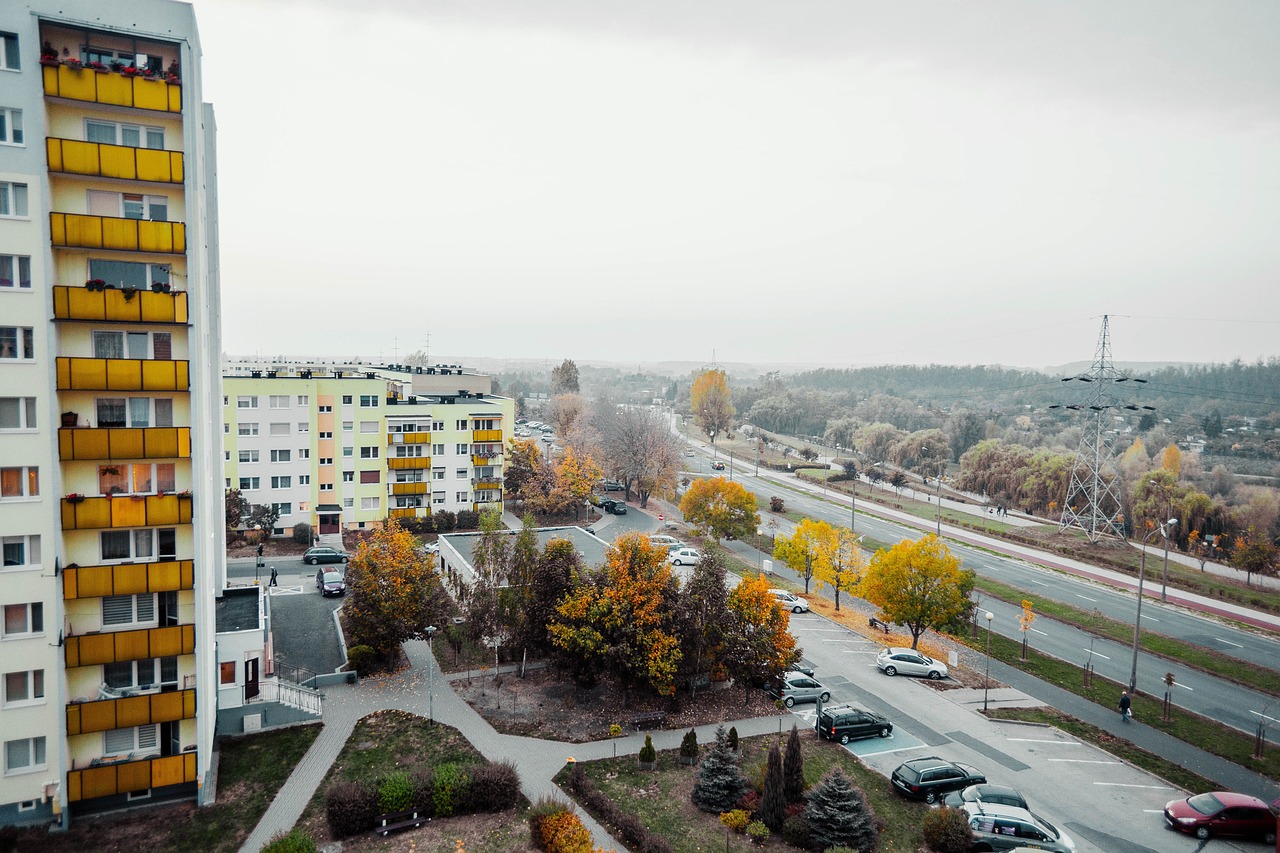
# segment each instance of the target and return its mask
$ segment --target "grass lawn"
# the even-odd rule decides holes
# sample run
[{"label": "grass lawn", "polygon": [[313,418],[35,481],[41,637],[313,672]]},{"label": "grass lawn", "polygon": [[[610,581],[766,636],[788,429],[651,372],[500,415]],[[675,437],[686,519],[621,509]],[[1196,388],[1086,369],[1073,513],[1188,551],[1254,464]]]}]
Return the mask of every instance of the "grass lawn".
[{"label": "grass lawn", "polygon": [[[689,800],[697,769],[679,764],[677,750],[659,752],[656,771],[641,771],[634,756],[583,763],[582,767],[597,786],[626,812],[632,813],[651,830],[663,836],[678,853],[727,850],[744,851],[754,847],[744,835],[727,835],[717,816],[701,812]],[[806,780],[812,787],[833,767],[839,766],[861,787],[872,810],[887,823],[881,838],[880,853],[916,853],[921,844],[919,825],[928,807],[923,804],[902,799],[891,791],[887,779],[864,765],[838,744],[819,740],[813,732],[801,732]],[[741,766],[748,781],[758,784],[762,780],[769,746],[778,738],[774,735],[743,739]],[[791,849],[779,839],[770,838],[767,848]],[[555,779],[562,784],[568,771],[566,767]]]}]

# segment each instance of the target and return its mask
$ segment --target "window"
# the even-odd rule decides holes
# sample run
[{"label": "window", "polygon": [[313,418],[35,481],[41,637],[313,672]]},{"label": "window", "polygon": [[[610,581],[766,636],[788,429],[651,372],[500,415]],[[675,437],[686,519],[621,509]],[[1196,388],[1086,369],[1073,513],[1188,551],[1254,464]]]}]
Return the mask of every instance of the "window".
[{"label": "window", "polygon": [[370,447],[360,447],[360,458],[365,459],[375,459],[379,458],[379,447],[375,446]]},{"label": "window", "polygon": [[465,443],[460,443],[456,445],[456,453],[460,455],[465,455],[468,453],[469,445]]},{"label": "window", "polygon": [[40,535],[17,535],[0,537],[0,551],[5,569],[39,569],[41,562]]},{"label": "window", "polygon": [[289,395],[269,395],[269,407],[272,409],[285,409],[290,407],[290,399]]},{"label": "window", "polygon": [[165,264],[97,259],[91,259],[89,263],[90,277],[101,279],[109,283],[117,284],[120,288],[129,287],[148,289],[153,282],[170,283],[170,267]]},{"label": "window", "polygon": [[445,426],[443,421],[432,421],[432,431],[443,431]]},{"label": "window", "polygon": [[259,462],[260,456],[260,450],[240,450],[238,453],[238,459],[239,463],[255,463]]},{"label": "window", "polygon": [[120,530],[104,531],[100,533],[100,548],[102,562],[115,561],[150,560],[158,556],[160,560],[176,559],[176,531],[173,527],[156,529]]},{"label": "window", "polygon": [[400,470],[394,471],[394,482],[401,483],[416,483],[425,482],[425,478],[421,470],[409,469],[411,470]]},{"label": "window", "polygon": [[29,256],[0,254],[0,288],[31,289],[31,260]]},{"label": "window", "polygon": [[[142,147],[159,150],[164,148],[164,129],[160,127],[152,127],[90,119],[85,122],[85,136],[87,141],[138,148]],[[114,55],[97,61],[108,63],[113,60]],[[133,61],[131,57],[125,60],[127,64]]]},{"label": "window", "polygon": [[237,399],[237,409],[254,409],[258,408],[258,396],[239,396]]},{"label": "window", "polygon": [[39,496],[39,483],[38,468],[34,466],[0,467],[0,499],[18,500]]},{"label": "window", "polygon": [[239,489],[243,491],[246,490],[255,490],[259,489],[260,478],[256,477],[241,477],[239,480]]},{"label": "window", "polygon": [[291,459],[291,451],[287,449],[274,449],[270,451],[270,458],[272,463],[288,463]]},{"label": "window", "polygon": [[298,485],[310,485],[310,475],[300,475],[298,478]]},{"label": "window", "polygon": [[398,508],[422,507],[422,496],[416,495],[411,496],[397,496],[395,499],[395,506]]},{"label": "window", "polygon": [[152,689],[171,685],[176,687],[178,680],[177,657],[164,657],[103,664],[103,679],[108,687],[115,689],[139,688],[144,689]]},{"label": "window", "polygon": [[24,183],[6,182],[0,182],[0,216],[9,217],[28,217],[28,185]]},{"label": "window", "polygon": [[349,446],[343,448],[342,453],[343,458],[353,458],[353,448]]},{"label": "window", "polygon": [[333,457],[322,457],[318,459],[321,466],[329,466],[333,465]]},{"label": "window", "polygon": [[30,430],[38,427],[37,419],[36,397],[0,397],[0,430]]},{"label": "window", "polygon": [[230,430],[230,425],[228,422],[224,422],[224,435],[229,434]]},{"label": "window", "polygon": [[135,727],[111,730],[104,732],[103,747],[106,754],[123,754],[139,752],[155,752],[159,749],[158,724],[149,724]]},{"label": "window", "polygon": [[352,421],[344,421],[342,426],[343,432],[351,432],[354,425]]},{"label": "window", "polygon": [[277,513],[279,517],[287,516],[292,514],[292,503],[288,502],[282,503],[272,503],[271,506]]},{"label": "window", "polygon": [[27,360],[34,360],[34,340],[33,329],[29,327],[0,326],[0,359]]},{"label": "window", "polygon": [[298,460],[305,460],[310,458],[309,453],[309,448],[301,448],[298,452]]},{"label": "window", "polygon": [[128,494],[153,494],[163,492],[171,492],[176,490],[175,467],[174,463],[116,463],[118,464],[98,466],[99,493],[103,495]]},{"label": "window", "polygon": [[376,484],[381,482],[381,472],[377,470],[360,471],[360,482],[363,484]]},{"label": "window", "polygon": [[305,395],[298,395],[296,398],[297,405],[301,407],[305,407],[309,405],[309,396]]},{"label": "window", "polygon": [[4,743],[5,755],[5,775],[31,772],[43,770],[47,767],[46,752],[46,740],[44,736],[8,741]]},{"label": "window", "polygon": [[283,423],[270,423],[269,428],[269,435],[274,436],[286,436],[290,434],[289,424],[287,422]]},{"label": "window", "polygon": [[22,111],[18,109],[0,107],[0,144],[22,145],[24,141],[23,134]]},{"label": "window", "polygon": [[361,510],[377,510],[380,506],[380,497],[361,497]]},{"label": "window", "polygon": [[462,431],[466,431],[468,428],[468,421],[465,419],[460,419],[456,421],[456,430]]},{"label": "window", "polygon": [[352,395],[342,395],[342,405],[352,405],[353,399]]},{"label": "window", "polygon": [[20,70],[19,44],[17,34],[7,33],[0,33],[0,42],[2,42],[2,53],[0,53],[0,66],[7,70]]},{"label": "window", "polygon": [[354,498],[344,498],[343,503],[344,508],[350,509],[354,507]]},{"label": "window", "polygon": [[446,501],[446,493],[442,492],[432,492],[432,504],[444,504]]},{"label": "window", "polygon": [[412,457],[419,458],[424,455],[424,446],[419,444],[412,445],[394,445],[394,456],[398,458],[403,458]]},{"label": "window", "polygon": [[15,637],[32,636],[43,634],[43,605],[40,601],[31,603],[4,605],[3,637],[7,639]]},{"label": "window", "polygon": [[98,190],[87,190],[87,204],[88,212],[93,215],[152,221],[167,221],[168,201],[166,196],[121,193]]},{"label": "window", "polygon": [[292,479],[290,476],[273,476],[271,479],[271,489],[286,489],[291,487]]},{"label": "window", "polygon": [[257,436],[259,433],[257,423],[242,423],[238,425],[237,432],[239,436]]},{"label": "window", "polygon": [[466,479],[469,475],[468,469],[464,468],[456,469],[455,474],[456,478],[461,479]]},{"label": "window", "polygon": [[334,484],[330,483],[321,483],[319,486],[319,491],[324,492],[330,492],[334,491]]},{"label": "window", "polygon": [[6,673],[4,677],[4,704],[8,706],[18,704],[32,704],[45,699],[44,670],[32,670]]},{"label": "window", "polygon": [[379,432],[379,421],[360,421],[360,432],[364,434],[374,434]]},{"label": "window", "polygon": [[297,433],[309,433],[309,424],[305,422],[299,422],[297,425]]},{"label": "window", "polygon": [[148,593],[146,594],[107,596],[102,599],[102,625],[109,626],[151,624],[156,622],[156,594]]},{"label": "window", "polygon": [[445,451],[445,445],[441,444],[432,444],[432,455],[443,455]]},{"label": "window", "polygon": [[344,483],[349,482],[354,482],[354,471],[344,471],[342,474],[342,480]]},{"label": "window", "polygon": [[360,395],[360,407],[378,407],[379,398],[377,395]]},{"label": "window", "polygon": [[318,413],[332,413],[332,405],[322,405],[318,407]]},{"label": "window", "polygon": [[236,666],[235,662],[224,662],[219,664],[220,674],[220,683],[226,685],[234,685],[236,682]]},{"label": "window", "polygon": [[318,438],[321,440],[331,440],[333,437],[333,433],[330,431],[322,431],[318,433]]},{"label": "window", "polygon": [[95,358],[120,359],[118,358],[168,360],[172,359],[172,335],[166,332],[126,332],[95,330],[93,334],[93,350]]},{"label": "window", "polygon": [[459,503],[465,503],[469,502],[469,493],[465,491],[457,492],[456,493],[455,501]]},{"label": "window", "polygon": [[443,468],[432,468],[432,478],[435,480],[444,480],[446,477],[446,470]]},{"label": "window", "polygon": [[173,400],[169,398],[97,398],[95,404],[97,427],[173,427]]}]

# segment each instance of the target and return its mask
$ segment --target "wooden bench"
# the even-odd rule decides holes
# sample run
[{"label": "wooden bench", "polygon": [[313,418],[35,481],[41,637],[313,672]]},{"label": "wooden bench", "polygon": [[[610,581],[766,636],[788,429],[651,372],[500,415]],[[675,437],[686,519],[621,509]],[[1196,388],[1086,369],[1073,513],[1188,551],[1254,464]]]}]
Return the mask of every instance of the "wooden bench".
[{"label": "wooden bench", "polygon": [[401,812],[381,814],[375,817],[375,827],[373,834],[384,837],[393,832],[419,827],[423,824],[430,821],[429,817],[421,816],[415,809]]},{"label": "wooden bench", "polygon": [[879,628],[886,634],[890,633],[890,626],[874,616],[869,618],[869,627],[874,629]]},{"label": "wooden bench", "polygon": [[631,723],[637,731],[641,730],[645,728],[659,727],[666,722],[667,713],[660,711],[654,711],[635,715],[631,719]]}]

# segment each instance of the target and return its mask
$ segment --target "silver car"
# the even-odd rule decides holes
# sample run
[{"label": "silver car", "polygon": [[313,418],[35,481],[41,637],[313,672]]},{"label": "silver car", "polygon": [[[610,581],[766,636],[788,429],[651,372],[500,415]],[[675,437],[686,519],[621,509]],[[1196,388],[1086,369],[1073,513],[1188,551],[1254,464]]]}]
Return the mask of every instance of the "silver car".
[{"label": "silver car", "polygon": [[776,698],[781,698],[785,706],[789,708],[798,702],[810,702],[820,700],[825,703],[830,700],[830,693],[822,684],[812,677],[797,672],[786,672],[780,682],[775,683],[770,686],[768,692]]},{"label": "silver car", "polygon": [[976,851],[1009,851],[1029,848],[1057,853],[1074,853],[1076,848],[1072,838],[1047,821],[1025,809],[1012,806],[991,804],[978,801],[964,802],[963,808],[968,814],[974,840],[972,849]]},{"label": "silver car", "polygon": [[946,665],[915,650],[907,648],[884,648],[878,655],[876,661],[877,667],[887,675],[892,676],[899,674],[921,676],[936,680],[947,677],[948,669]]}]

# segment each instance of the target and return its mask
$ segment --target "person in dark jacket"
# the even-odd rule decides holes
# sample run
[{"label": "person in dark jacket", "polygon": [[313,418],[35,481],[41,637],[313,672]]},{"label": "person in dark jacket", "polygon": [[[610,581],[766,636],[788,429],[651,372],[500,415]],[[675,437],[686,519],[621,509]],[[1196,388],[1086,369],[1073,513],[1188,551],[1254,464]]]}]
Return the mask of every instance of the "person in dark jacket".
[{"label": "person in dark jacket", "polygon": [[1122,723],[1129,723],[1131,716],[1131,699],[1128,690],[1123,690],[1118,704],[1120,711]]}]

